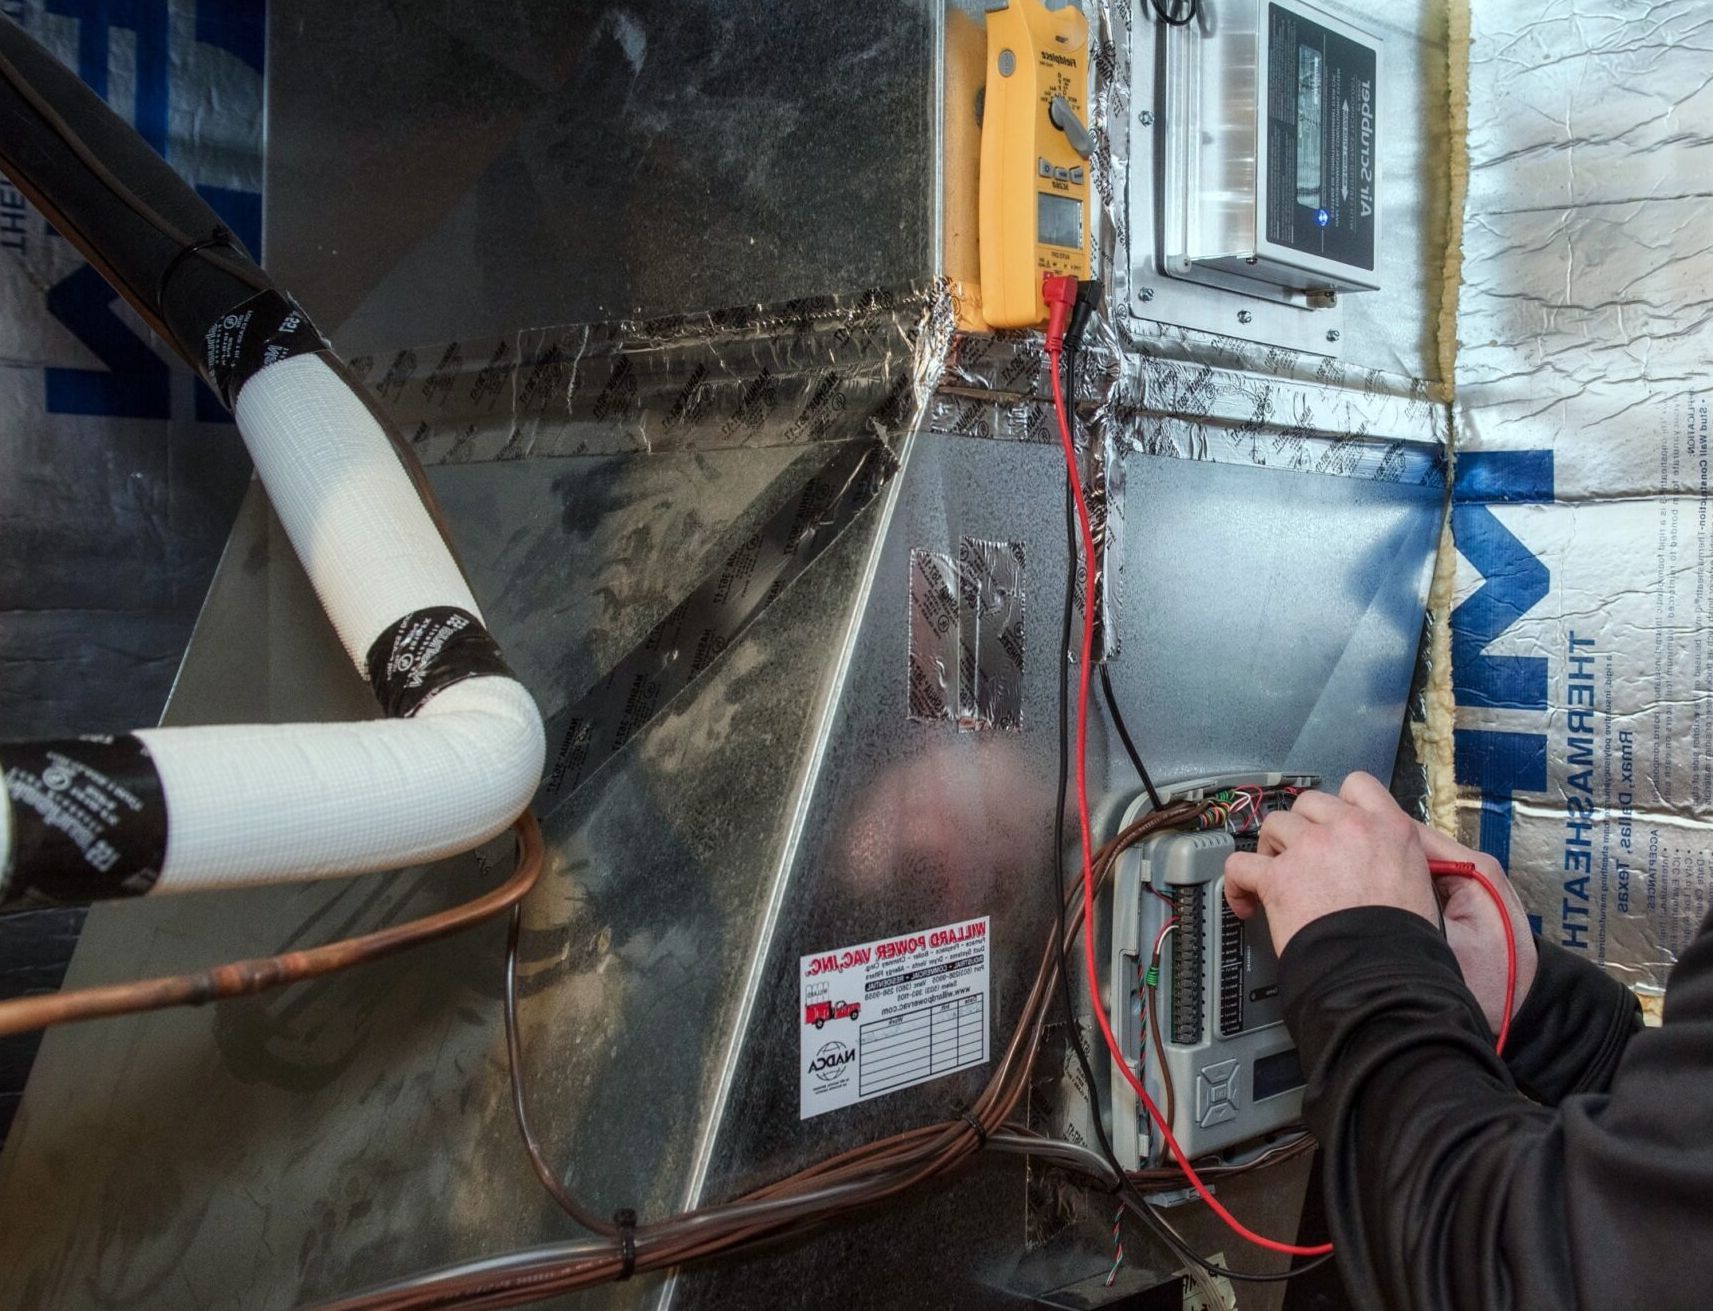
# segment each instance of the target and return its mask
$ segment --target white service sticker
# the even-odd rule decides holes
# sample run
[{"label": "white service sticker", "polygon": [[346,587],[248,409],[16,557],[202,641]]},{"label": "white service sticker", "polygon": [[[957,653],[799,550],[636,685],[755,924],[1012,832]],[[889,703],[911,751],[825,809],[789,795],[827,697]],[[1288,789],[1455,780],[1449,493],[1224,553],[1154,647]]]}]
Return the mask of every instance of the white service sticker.
[{"label": "white service sticker", "polygon": [[988,1052],[990,976],[988,916],[800,958],[800,1113],[805,1119],[987,1062]]}]

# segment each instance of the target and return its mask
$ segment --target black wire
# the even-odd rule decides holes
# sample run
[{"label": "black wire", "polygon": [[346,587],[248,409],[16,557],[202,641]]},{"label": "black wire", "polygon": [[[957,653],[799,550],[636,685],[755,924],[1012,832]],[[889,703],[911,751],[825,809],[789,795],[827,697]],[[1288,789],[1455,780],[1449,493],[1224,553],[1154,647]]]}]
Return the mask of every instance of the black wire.
[{"label": "black wire", "polygon": [[1107,665],[1103,662],[1100,667],[1100,677],[1103,696],[1110,716],[1126,751],[1149,797],[1151,804],[1156,811],[1163,809],[1163,803],[1133,741],[1117,703]]},{"label": "black wire", "polygon": [[1152,6],[1160,21],[1169,26],[1184,27],[1195,21],[1199,14],[1200,0],[1170,0],[1152,0]]},{"label": "black wire", "polygon": [[120,178],[95,152],[65,118],[4,53],[0,53],[0,79],[22,99],[69,151],[122,206],[161,235],[181,248],[179,253],[197,255],[258,290],[272,290],[272,283],[247,260],[227,260],[214,255],[205,241],[180,229]]},{"label": "black wire", "polygon": [[[1181,1261],[1192,1263],[1214,1276],[1244,1283],[1280,1282],[1317,1268],[1332,1258],[1330,1253],[1284,1271],[1269,1274],[1238,1271],[1213,1263],[1184,1244],[1158,1219],[1153,1207],[1128,1178],[1113,1149],[1102,1121],[1099,1093],[1090,1059],[1083,1046],[1070,986],[1071,954],[1061,932],[1060,1000],[1069,1044],[1088,1088],[1093,1132],[1101,1155],[1105,1158],[1119,1182],[1118,1190],[1127,1208],[1148,1227],[1151,1233]],[[1065,821],[1069,782],[1069,733],[1068,714],[1070,654],[1077,574],[1078,538],[1070,469],[1067,465],[1065,485],[1065,514],[1068,563],[1058,656],[1058,760],[1054,823],[1054,868],[1057,902],[1061,914],[1066,900]],[[1072,388],[1075,379],[1076,347],[1068,345],[1064,353],[1066,408],[1074,442],[1076,418]],[[1126,731],[1119,729],[1157,808],[1161,807]],[[1121,723],[1113,706],[1115,723]],[[1094,561],[1088,562],[1092,578]]]}]

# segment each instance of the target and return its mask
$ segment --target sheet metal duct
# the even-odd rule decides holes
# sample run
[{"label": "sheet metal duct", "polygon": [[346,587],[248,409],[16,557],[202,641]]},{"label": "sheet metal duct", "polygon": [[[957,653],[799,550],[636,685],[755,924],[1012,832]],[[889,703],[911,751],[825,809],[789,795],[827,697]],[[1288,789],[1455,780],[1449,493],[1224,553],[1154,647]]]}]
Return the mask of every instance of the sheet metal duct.
[{"label": "sheet metal duct", "polygon": [[[532,1097],[549,1151],[581,1193],[649,1215],[753,1184],[878,1134],[956,1112],[986,1077],[978,1068],[810,1121],[798,1118],[797,959],[805,953],[983,914],[992,918],[994,1034],[1008,1032],[1049,912],[1057,618],[1066,580],[1059,458],[1040,427],[1044,375],[1028,344],[954,335],[940,237],[956,70],[945,37],[963,11],[906,0],[794,22],[795,5],[632,4],[571,24],[546,0],[499,26],[474,10],[316,2],[274,19],[271,40],[269,241],[277,271],[419,441],[492,628],[549,718],[548,873],[524,914],[524,1026]],[[1343,365],[1108,320],[1081,382],[1122,570],[1106,626],[1113,678],[1157,778],[1253,769],[1390,774],[1421,634],[1427,576],[1443,510],[1445,411],[1429,399],[1444,143],[1419,126],[1441,121],[1441,15],[1427,0],[1390,19],[1389,291],[1350,305]],[[0,1306],[293,1306],[424,1265],[564,1234],[514,1141],[499,1020],[500,933],[494,929],[288,995],[51,1034],[0,1170]],[[806,1244],[583,1295],[576,1306],[791,1304],[832,1280],[848,1306],[1002,1306],[1095,1293],[1110,1263],[1110,1216],[1015,1161],[1000,1159]],[[177,686],[168,722],[343,717],[366,703],[265,504],[253,495],[234,533]],[[482,882],[482,854],[394,878],[103,908],[92,914],[70,981],[83,984],[315,940],[438,905]],[[963,542],[1017,544],[1004,587],[1022,615],[1014,713],[911,717],[911,553],[957,557]],[[679,609],[699,597],[730,618],[728,578],[762,577],[804,540],[789,525],[817,474],[848,511],[778,597],[732,633]],[[1133,38],[1147,11],[1116,5],[1093,14],[1104,49],[1098,127],[1120,175]],[[1224,1195],[1258,1225],[1289,1229],[1301,1198],[1301,1167],[1230,1184]],[[1117,744],[1097,738],[1092,771],[1108,824],[1138,786]],[[685,690],[641,697],[613,671],[651,671],[643,687],[670,689],[660,643],[686,653],[715,633]],[[1107,188],[1102,259],[1122,277],[1124,187]],[[1110,1297],[1160,1278],[1169,1266],[1142,1244]],[[1055,1130],[1076,1113],[1047,1078],[1030,1116]],[[577,728],[618,696],[609,760]],[[1186,1211],[1198,1247],[1231,1252],[1232,1242]]]}]

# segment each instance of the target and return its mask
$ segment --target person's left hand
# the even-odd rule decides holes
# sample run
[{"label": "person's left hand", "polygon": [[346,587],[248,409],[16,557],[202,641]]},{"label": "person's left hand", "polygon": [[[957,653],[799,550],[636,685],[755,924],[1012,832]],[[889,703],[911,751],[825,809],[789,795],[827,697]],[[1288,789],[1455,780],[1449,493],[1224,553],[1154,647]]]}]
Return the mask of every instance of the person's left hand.
[{"label": "person's left hand", "polygon": [[[1507,971],[1503,942],[1506,927],[1487,892],[1471,878],[1449,877],[1434,880],[1443,903],[1444,934],[1458,961],[1467,986],[1478,1001],[1491,1028],[1497,1033],[1504,1019],[1504,994]],[[1493,857],[1462,846],[1449,837],[1423,825],[1419,833],[1428,859],[1473,864],[1496,887],[1505,903],[1505,915],[1514,943],[1517,974],[1511,1016],[1520,1011],[1533,985],[1538,966],[1538,954],[1526,911],[1504,871]]]},{"label": "person's left hand", "polygon": [[1291,810],[1272,813],[1263,821],[1257,853],[1235,852],[1226,861],[1225,897],[1238,917],[1247,919],[1263,908],[1276,954],[1282,955],[1290,939],[1310,922],[1336,911],[1359,906],[1393,906],[1418,914],[1438,928],[1439,908],[1418,825],[1400,808],[1380,781],[1362,772],[1348,775],[1338,795],[1309,791],[1299,796]]}]

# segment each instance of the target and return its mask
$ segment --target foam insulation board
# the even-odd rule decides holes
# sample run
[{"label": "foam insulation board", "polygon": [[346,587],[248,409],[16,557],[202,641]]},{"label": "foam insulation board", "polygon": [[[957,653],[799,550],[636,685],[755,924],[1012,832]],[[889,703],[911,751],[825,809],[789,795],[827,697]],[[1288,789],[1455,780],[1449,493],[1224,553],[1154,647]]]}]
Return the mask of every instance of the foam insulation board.
[{"label": "foam insulation board", "polygon": [[[156,720],[247,478],[248,460],[222,407],[118,299],[97,272],[0,177],[0,721],[8,738],[126,729]],[[7,0],[0,8],[75,69],[188,178],[252,250],[260,248],[263,0],[143,0],[120,7],[99,0]]]},{"label": "foam insulation board", "polygon": [[1455,367],[1458,456],[1452,519],[1458,555],[1449,624],[1455,709],[1453,750],[1461,833],[1507,864],[1542,935],[1588,956],[1643,991],[1659,987],[1713,899],[1713,532],[1709,499],[1713,254],[1713,85],[1705,75],[1713,8],[1686,0],[1633,11],[1574,0],[1537,5],[1475,0],[1470,10],[1468,181]]},{"label": "foam insulation board", "polygon": [[[127,729],[156,722],[248,477],[249,461],[224,411],[7,180],[0,176],[0,736],[8,740]],[[2,11],[74,68],[190,179],[254,252],[260,249],[264,0],[4,0]],[[0,919],[0,996],[57,988],[81,922],[81,911],[50,909]],[[38,1037],[26,1035],[0,1042],[0,1138],[4,1137]]]}]

